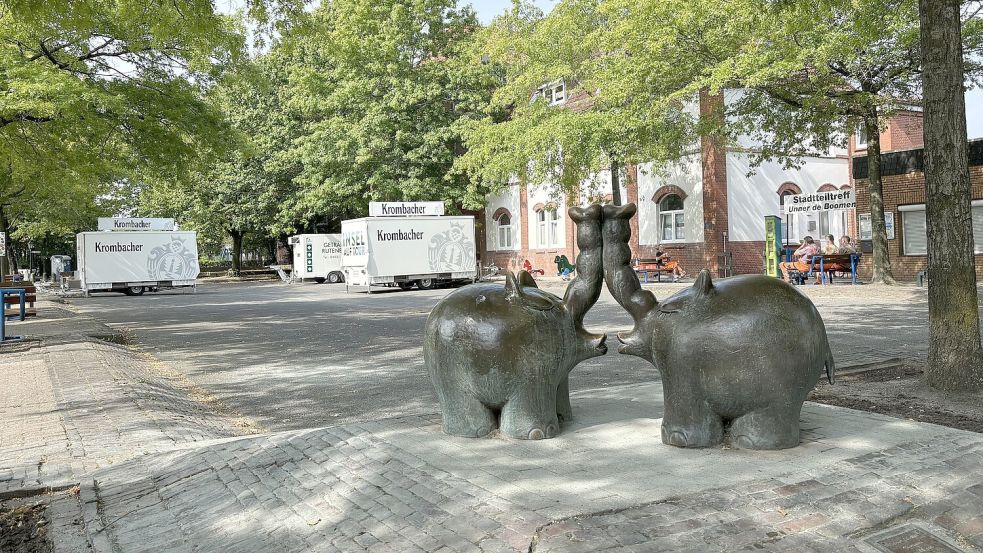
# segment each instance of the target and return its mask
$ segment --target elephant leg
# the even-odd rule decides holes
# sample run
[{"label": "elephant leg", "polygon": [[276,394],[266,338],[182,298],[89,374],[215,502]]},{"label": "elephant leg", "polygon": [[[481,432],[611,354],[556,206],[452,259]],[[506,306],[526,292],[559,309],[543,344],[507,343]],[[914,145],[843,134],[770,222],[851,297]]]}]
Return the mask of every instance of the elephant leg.
[{"label": "elephant leg", "polygon": [[523,390],[509,400],[502,409],[500,427],[502,433],[509,437],[517,439],[538,439],[551,438],[559,434],[559,423],[557,415],[557,388],[548,385],[532,390]]},{"label": "elephant leg", "polygon": [[730,430],[733,444],[737,447],[745,449],[768,450],[791,448],[797,446],[800,440],[800,413],[802,402],[791,405],[771,406],[744,414],[733,421]]},{"label": "elephant leg", "polygon": [[467,393],[457,391],[449,394],[446,390],[438,394],[442,415],[442,428],[446,434],[465,437],[481,437],[487,435],[495,429],[496,420],[493,411],[486,406],[473,396]]},{"label": "elephant leg", "polygon": [[556,400],[556,412],[559,419],[564,423],[568,423],[573,421],[573,417],[572,408],[569,397],[569,390],[568,375],[561,380],[557,389]]},{"label": "elephant leg", "polygon": [[713,447],[723,442],[723,426],[721,417],[710,409],[709,405],[705,401],[696,399],[679,397],[673,398],[667,397],[665,401],[665,412],[661,429],[662,443],[678,447],[697,448]]}]

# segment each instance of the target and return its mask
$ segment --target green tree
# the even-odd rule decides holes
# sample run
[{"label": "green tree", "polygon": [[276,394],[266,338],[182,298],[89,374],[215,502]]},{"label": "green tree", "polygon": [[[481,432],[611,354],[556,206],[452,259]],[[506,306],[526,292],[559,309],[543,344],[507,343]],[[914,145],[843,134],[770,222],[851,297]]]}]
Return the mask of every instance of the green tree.
[{"label": "green tree", "polygon": [[[627,56],[623,43],[604,44],[603,39],[612,33],[618,18],[598,0],[569,0],[560,4],[547,16],[529,4],[516,2],[510,12],[496,19],[481,34],[480,49],[471,56],[483,55],[501,81],[483,118],[465,121],[464,131],[468,152],[457,162],[459,167],[485,182],[499,187],[518,176],[522,182],[556,185],[556,192],[579,193],[583,182],[596,178],[601,171],[610,171],[613,202],[621,204],[619,178],[624,164],[677,159],[693,144],[697,119],[684,110],[684,100],[672,99],[670,110],[660,102],[658,110],[642,102],[632,102],[608,85],[610,60]],[[565,88],[566,100],[562,106],[552,105],[551,96],[557,84]]]},{"label": "green tree", "polygon": [[[173,180],[186,178],[197,164],[224,147],[225,126],[221,116],[204,101],[204,91],[212,85],[222,69],[231,66],[244,53],[243,34],[231,19],[216,13],[211,0],[177,0],[170,2],[147,2],[140,0],[0,0],[0,167],[6,169],[0,181],[0,219],[15,238],[36,239],[47,233],[63,234],[91,228],[97,215],[114,215],[132,198],[134,185],[162,174]],[[265,22],[277,21],[277,17],[296,9],[294,0],[269,1],[252,0],[249,13]]]},{"label": "green tree", "polygon": [[355,0],[321,4],[304,24],[285,35],[275,50],[282,49],[290,58],[285,99],[292,120],[303,121],[299,133],[285,157],[301,167],[295,179],[299,193],[289,202],[296,220],[307,221],[340,213],[363,214],[368,201],[442,199],[452,207],[479,206],[485,194],[473,187],[466,175],[453,171],[453,160],[464,152],[456,123],[476,116],[484,106],[494,83],[486,67],[463,58],[479,25],[471,8],[458,9],[454,0]]},{"label": "green tree", "polygon": [[921,40],[924,68],[923,81],[924,99],[925,177],[929,289],[929,352],[926,376],[930,385],[949,391],[975,391],[983,389],[983,352],[980,339],[980,325],[971,210],[964,88],[964,55],[961,35],[960,2],[956,0],[920,0]]}]

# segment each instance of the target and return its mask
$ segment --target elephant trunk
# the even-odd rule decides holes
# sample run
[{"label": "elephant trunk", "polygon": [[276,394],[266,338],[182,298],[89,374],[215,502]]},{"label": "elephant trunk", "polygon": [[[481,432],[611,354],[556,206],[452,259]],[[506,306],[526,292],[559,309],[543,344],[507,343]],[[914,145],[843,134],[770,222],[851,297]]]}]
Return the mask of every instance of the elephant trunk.
[{"label": "elephant trunk", "polygon": [[583,322],[586,313],[597,301],[600,295],[601,285],[604,278],[602,224],[601,220],[602,212],[600,205],[594,204],[585,208],[571,207],[568,211],[568,215],[576,224],[579,253],[576,259],[576,277],[567,287],[564,297],[564,303],[573,320],[584,351],[580,354],[581,360],[605,354],[607,350],[604,344],[606,336],[589,333],[584,329]]},{"label": "elephant trunk", "polygon": [[608,290],[616,300],[632,317],[634,326],[630,332],[619,333],[618,338],[624,345],[620,348],[620,352],[644,357],[647,349],[646,339],[641,330],[643,318],[657,306],[657,300],[651,292],[643,289],[631,264],[631,254],[629,243],[631,234],[630,221],[636,211],[636,206],[631,203],[621,206],[607,205],[603,206],[603,228],[602,226],[604,276]]}]

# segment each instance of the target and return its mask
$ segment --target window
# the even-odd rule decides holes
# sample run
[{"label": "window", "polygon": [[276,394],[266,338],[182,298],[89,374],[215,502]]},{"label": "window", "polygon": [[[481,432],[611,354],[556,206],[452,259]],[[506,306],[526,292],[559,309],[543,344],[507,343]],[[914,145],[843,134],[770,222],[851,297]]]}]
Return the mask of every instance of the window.
[{"label": "window", "polygon": [[855,135],[856,148],[858,149],[867,147],[867,136],[865,126],[861,126],[857,128]]},{"label": "window", "polygon": [[546,209],[542,209],[537,212],[537,245],[544,248],[547,244],[546,235],[547,237]]},{"label": "window", "polygon": [[660,200],[659,205],[660,237],[662,242],[679,242],[685,240],[684,223],[684,204],[682,198],[676,194],[669,194]]},{"label": "window", "polygon": [[559,244],[559,213],[555,210],[548,210],[548,221],[549,229],[548,227],[549,243],[551,246],[555,246]]},{"label": "window", "polygon": [[785,214],[784,209],[786,198],[789,196],[795,195],[795,193],[791,191],[785,191],[780,196],[780,209],[783,214],[782,232],[783,240],[792,241],[797,240],[797,218],[798,214]]},{"label": "window", "polygon": [[926,221],[925,208],[924,204],[919,205],[913,205],[899,206],[902,220],[902,250],[904,255],[927,255]]},{"label": "window", "polygon": [[563,104],[566,99],[566,89],[564,79],[560,79],[546,84],[539,88],[533,97],[533,101],[541,95],[549,105],[556,105]]},{"label": "window", "polygon": [[[924,204],[899,206],[898,209],[901,213],[901,225],[903,253],[907,255],[927,255],[927,241],[926,214]],[[983,254],[983,200],[974,200],[972,204],[971,213],[974,241],[974,254]]]},{"label": "window", "polygon": [[511,249],[513,246],[511,222],[508,213],[504,213],[497,219],[498,231],[498,247],[501,249]]}]

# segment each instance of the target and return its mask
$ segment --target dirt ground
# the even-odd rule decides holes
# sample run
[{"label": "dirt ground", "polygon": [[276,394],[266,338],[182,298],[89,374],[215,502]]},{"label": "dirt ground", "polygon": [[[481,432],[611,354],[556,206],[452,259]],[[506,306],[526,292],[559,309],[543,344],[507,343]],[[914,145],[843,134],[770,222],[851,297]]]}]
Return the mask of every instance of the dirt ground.
[{"label": "dirt ground", "polygon": [[5,502],[0,502],[0,552],[7,553],[50,553],[52,549],[47,536],[47,520],[45,516],[45,505],[24,500],[12,500]]},{"label": "dirt ground", "polygon": [[811,401],[883,414],[903,419],[932,423],[959,429],[983,433],[983,394],[944,394],[927,386],[924,382],[924,371],[922,366],[914,363],[906,363],[898,365],[836,376],[836,384],[830,385],[824,378],[809,397]]}]

